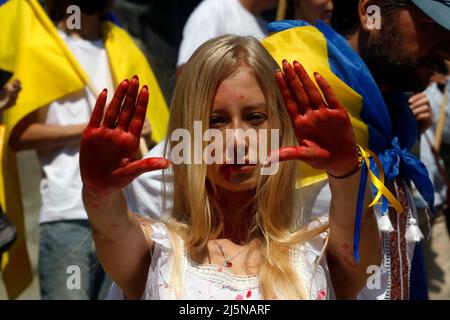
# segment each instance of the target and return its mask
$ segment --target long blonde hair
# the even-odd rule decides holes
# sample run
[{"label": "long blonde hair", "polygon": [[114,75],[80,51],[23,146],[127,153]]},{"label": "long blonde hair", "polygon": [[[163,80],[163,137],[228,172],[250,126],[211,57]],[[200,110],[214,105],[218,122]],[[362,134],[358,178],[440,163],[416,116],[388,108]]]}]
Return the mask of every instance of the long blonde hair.
[{"label": "long blonde hair", "polygon": [[[280,146],[295,146],[297,142],[285,107],[274,77],[278,65],[269,54],[255,38],[227,35],[210,40],[197,49],[186,65],[178,78],[171,106],[171,114],[168,131],[168,144],[166,148],[173,148],[175,142],[170,141],[170,134],[179,127],[194,132],[194,121],[202,121],[205,131],[209,126],[210,108],[213,102],[219,84],[240,67],[246,67],[254,73],[265,96],[269,123],[280,130]],[[295,188],[297,174],[297,164],[293,161],[280,163],[278,173],[270,176],[260,176],[259,182],[254,193],[253,205],[255,209],[254,224],[248,229],[259,237],[258,251],[261,258],[259,269],[260,289],[265,299],[308,299],[302,280],[293,268],[290,259],[290,246],[304,242],[324,231],[324,228],[309,230],[298,225],[300,210]],[[167,226],[182,239],[188,252],[197,251],[205,249],[209,240],[216,238],[222,230],[223,224],[215,208],[214,199],[206,174],[207,164],[173,165],[173,211]],[[176,259],[172,280],[182,282],[181,275],[177,274],[179,263]],[[178,242],[174,240],[174,247],[180,250]],[[183,286],[179,282],[175,287]]]}]

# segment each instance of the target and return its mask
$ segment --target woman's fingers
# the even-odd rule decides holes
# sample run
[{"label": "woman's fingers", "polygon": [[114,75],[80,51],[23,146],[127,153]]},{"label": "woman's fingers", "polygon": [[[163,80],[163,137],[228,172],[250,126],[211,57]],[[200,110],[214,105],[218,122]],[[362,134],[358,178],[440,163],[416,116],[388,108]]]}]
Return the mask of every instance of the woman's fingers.
[{"label": "woman's fingers", "polygon": [[314,73],[315,78],[317,83],[322,91],[329,108],[334,109],[338,109],[342,106],[341,105],[334,91],[327,81],[318,73]]},{"label": "woman's fingers", "polygon": [[272,152],[269,158],[270,163],[276,162],[276,161],[280,162],[292,160],[300,160],[309,163],[313,162],[318,159],[317,149],[306,146],[293,146],[291,147],[284,147]]},{"label": "woman's fingers", "polygon": [[283,65],[284,76],[286,80],[287,85],[300,113],[305,114],[310,108],[310,102],[306,93],[294,69],[290,63],[284,60]]},{"label": "woman's fingers", "polygon": [[104,108],[106,104],[107,96],[107,89],[104,89],[100,94],[97,99],[88,126],[90,128],[97,128],[101,125],[102,117],[103,119]]},{"label": "woman's fingers", "polygon": [[167,159],[160,157],[156,157],[152,158],[148,158],[133,162],[126,166],[118,169],[113,172],[113,176],[120,178],[124,178],[127,180],[132,180],[144,173],[156,170],[165,169],[169,167],[170,163]]},{"label": "woman's fingers", "polygon": [[286,82],[286,80],[282,72],[277,70],[276,75],[276,79],[280,92],[282,96],[288,112],[292,120],[296,119],[299,114],[299,110],[296,103],[293,98]]},{"label": "woman's fingers", "polygon": [[295,72],[304,88],[305,93],[309,99],[309,103],[312,109],[317,109],[325,105],[324,104],[323,100],[318,90],[302,65],[298,61],[294,61],[293,65]]},{"label": "woman's fingers", "polygon": [[[104,118],[103,126],[111,129],[115,127],[117,122],[117,127],[119,130],[128,131],[134,136],[139,137],[144,124],[149,95],[147,85],[143,86],[139,93],[139,79],[135,75],[131,81],[125,80],[119,85],[109,106]],[[90,127],[98,127],[101,125],[107,97],[106,88],[99,96],[96,102],[89,124]]]},{"label": "woman's fingers", "polygon": [[125,100],[123,104],[122,110],[120,112],[119,118],[117,123],[117,127],[122,130],[127,131],[129,125],[134,113],[136,106],[136,100],[139,90],[139,78],[135,75],[130,82]]},{"label": "woman's fingers", "polygon": [[281,162],[285,161],[294,160],[298,158],[299,152],[298,147],[284,147],[274,151],[270,154],[269,161],[269,163]]},{"label": "woman's fingers", "polygon": [[106,112],[104,121],[103,126],[110,128],[114,128],[120,111],[123,100],[126,95],[129,85],[129,81],[124,79],[118,86],[110,103]]},{"label": "woman's fingers", "polygon": [[136,137],[139,137],[143,127],[145,119],[147,107],[149,97],[148,88],[145,84],[141,90],[137,99],[137,102],[134,114],[129,126],[128,131]]}]

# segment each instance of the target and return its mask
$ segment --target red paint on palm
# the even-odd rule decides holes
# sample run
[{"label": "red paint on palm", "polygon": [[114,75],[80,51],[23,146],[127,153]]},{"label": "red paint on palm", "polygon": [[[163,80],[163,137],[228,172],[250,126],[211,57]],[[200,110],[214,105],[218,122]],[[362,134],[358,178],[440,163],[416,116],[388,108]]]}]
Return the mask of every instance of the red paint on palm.
[{"label": "red paint on palm", "polygon": [[139,80],[136,75],[131,81],[125,80],[117,87],[113,98],[104,116],[104,110],[107,98],[107,93],[106,89],[99,95],[88,125],[83,134],[80,149],[80,171],[85,188],[94,193],[105,194],[114,189],[119,189],[125,187],[141,174],[150,171],[167,168],[170,162],[163,158],[151,158],[136,160],[139,148],[140,136],[144,123],[149,96],[147,86],[143,86],[139,93]]},{"label": "red paint on palm", "polygon": [[285,147],[275,151],[279,157],[279,161],[283,161],[297,159],[305,162],[314,168],[326,170],[332,174],[338,176],[344,175],[358,166],[358,159],[355,136],[347,112],[338,100],[333,90],[326,80],[316,72],[315,78],[323,94],[325,101],[301,64],[295,61],[293,65],[283,60],[283,72],[279,71],[276,74],[276,79],[292,123],[298,142],[300,146]]}]

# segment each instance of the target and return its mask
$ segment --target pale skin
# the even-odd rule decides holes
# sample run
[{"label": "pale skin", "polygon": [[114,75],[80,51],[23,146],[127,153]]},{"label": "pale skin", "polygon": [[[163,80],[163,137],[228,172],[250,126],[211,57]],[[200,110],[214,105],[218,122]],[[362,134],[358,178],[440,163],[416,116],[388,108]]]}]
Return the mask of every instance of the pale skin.
[{"label": "pale skin", "polygon": [[[128,299],[140,299],[144,291],[154,243],[147,237],[152,230],[142,224],[128,208],[121,188],[143,172],[167,167],[169,163],[161,158],[146,159],[139,162],[130,162],[125,150],[122,161],[118,158],[113,161],[124,164],[109,173],[102,165],[112,156],[107,154],[107,145],[115,144],[119,147],[127,143],[134,145],[139,132],[131,125],[142,122],[143,108],[147,105],[148,93],[145,86],[140,93],[136,106],[124,108],[137,110],[129,127],[125,125],[120,128],[109,125],[107,121],[101,124],[101,117],[96,120],[92,120],[83,138],[80,162],[82,178],[84,183],[83,198],[92,228],[98,256],[105,270],[123,291]],[[360,265],[353,262],[353,230],[357,194],[359,187],[359,172],[343,179],[329,178],[332,197],[330,217],[330,236],[327,254],[334,287],[338,298],[351,300],[364,286],[368,275],[366,271],[368,265],[379,265],[381,261],[380,242],[376,221],[371,209],[366,209],[363,215],[360,246],[361,258]],[[222,245],[226,257],[231,257],[242,251],[233,261],[231,271],[238,274],[257,274],[257,256],[248,255],[248,269],[244,260],[245,254],[259,239],[248,239],[249,230],[245,221],[253,217],[254,212],[245,205],[256,185],[257,177],[253,168],[231,170],[231,175],[224,175],[219,164],[209,166],[207,177],[220,191],[224,198],[232,200],[219,210],[225,221],[224,231],[215,241]],[[219,85],[211,109],[211,126],[221,129],[230,128],[270,128],[264,95],[254,75],[242,66]],[[206,249],[202,252],[196,254],[192,257],[197,263],[222,265],[225,259],[214,241],[209,242]],[[333,175],[342,176],[357,165],[356,150],[355,157],[351,156],[349,161],[343,162],[341,167],[332,167]],[[122,83],[115,95],[119,104],[125,97],[129,85]],[[97,103],[98,114],[103,112],[106,96],[106,92],[102,92]],[[119,118],[119,123],[122,116],[115,105],[110,116]],[[325,96],[333,100],[333,96],[324,84]],[[321,108],[308,111],[315,114]],[[88,150],[99,150],[93,154]],[[139,85],[131,82],[130,87]],[[333,111],[322,109],[325,113]]]}]

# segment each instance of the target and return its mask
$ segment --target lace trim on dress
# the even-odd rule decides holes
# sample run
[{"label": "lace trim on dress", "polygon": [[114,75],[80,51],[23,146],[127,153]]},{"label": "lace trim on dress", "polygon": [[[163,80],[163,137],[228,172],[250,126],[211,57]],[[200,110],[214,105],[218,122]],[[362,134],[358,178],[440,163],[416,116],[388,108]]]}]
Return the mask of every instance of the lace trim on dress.
[{"label": "lace trim on dress", "polygon": [[252,275],[242,275],[236,274],[231,271],[227,268],[216,264],[200,264],[192,260],[192,259],[183,246],[183,253],[185,264],[185,274],[188,274],[190,272],[194,273],[203,278],[230,288],[234,290],[241,291],[259,288],[259,277]]}]

